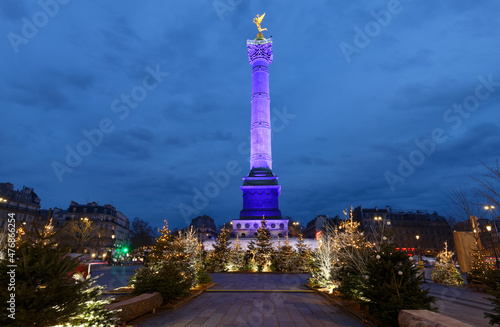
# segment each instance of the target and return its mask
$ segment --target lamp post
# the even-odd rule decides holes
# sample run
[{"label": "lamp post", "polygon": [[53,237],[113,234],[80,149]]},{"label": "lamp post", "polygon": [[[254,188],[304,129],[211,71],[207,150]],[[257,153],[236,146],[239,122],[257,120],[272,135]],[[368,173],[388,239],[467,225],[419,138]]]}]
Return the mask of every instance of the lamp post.
[{"label": "lamp post", "polygon": [[417,254],[419,255],[419,259],[421,259],[420,246],[419,242],[418,242],[420,237],[421,236],[417,235],[415,237],[417,241]]},{"label": "lamp post", "polygon": [[491,241],[495,256],[496,260],[496,269],[500,268],[499,267],[499,261],[496,250],[493,240],[493,238],[491,232],[492,228],[490,224],[489,223],[486,227],[487,230],[490,236]]},{"label": "lamp post", "polygon": [[[498,240],[499,238],[497,224],[497,222],[494,215],[495,206],[489,205],[485,205],[484,208],[486,211],[490,211],[490,212],[495,229],[496,237]],[[500,218],[499,216],[498,218]]]},{"label": "lamp post", "polygon": [[422,259],[422,256],[420,248],[420,244],[419,239],[420,239],[420,235],[417,234],[415,237],[417,241],[417,250],[419,254],[419,258],[418,267],[422,269],[422,272],[423,282],[426,282],[425,273],[425,268],[424,263]]}]

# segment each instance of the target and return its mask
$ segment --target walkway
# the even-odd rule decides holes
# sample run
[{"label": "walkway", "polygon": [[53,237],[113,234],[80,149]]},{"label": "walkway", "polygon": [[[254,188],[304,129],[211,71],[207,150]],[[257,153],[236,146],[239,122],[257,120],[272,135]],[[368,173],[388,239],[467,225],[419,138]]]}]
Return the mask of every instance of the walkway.
[{"label": "walkway", "polygon": [[139,327],[146,326],[156,327],[165,326],[300,326],[348,326],[361,327],[366,326],[348,315],[338,308],[332,305],[321,296],[308,290],[304,285],[307,281],[309,274],[211,274],[213,281],[218,283],[210,292],[206,292],[177,310],[159,312],[145,316],[130,323]]}]

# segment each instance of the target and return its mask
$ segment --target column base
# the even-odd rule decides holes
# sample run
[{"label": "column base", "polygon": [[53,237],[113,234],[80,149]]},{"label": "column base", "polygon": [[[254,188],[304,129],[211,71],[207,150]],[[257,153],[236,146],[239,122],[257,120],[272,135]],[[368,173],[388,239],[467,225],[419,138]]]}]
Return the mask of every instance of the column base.
[{"label": "column base", "polygon": [[243,209],[240,213],[240,219],[255,219],[262,220],[263,215],[267,221],[267,219],[281,219],[282,217],[279,208],[279,203],[278,198],[281,192],[281,185],[244,185],[240,187],[243,193]]}]

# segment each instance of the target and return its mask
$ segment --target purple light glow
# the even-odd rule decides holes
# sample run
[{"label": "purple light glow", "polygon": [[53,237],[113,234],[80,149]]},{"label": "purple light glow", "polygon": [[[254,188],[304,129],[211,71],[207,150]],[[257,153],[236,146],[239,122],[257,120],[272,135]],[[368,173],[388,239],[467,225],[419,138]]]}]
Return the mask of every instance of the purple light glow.
[{"label": "purple light glow", "polygon": [[252,66],[252,87],[251,110],[251,139],[250,172],[248,176],[243,178],[243,185],[241,189],[243,193],[243,209],[240,213],[240,219],[262,219],[262,217],[274,219],[281,219],[281,215],[278,198],[281,192],[281,187],[277,182],[278,177],[272,173],[272,167],[271,128],[270,113],[269,78],[268,66],[273,61],[272,44],[272,39],[247,40],[247,45],[249,61]]}]

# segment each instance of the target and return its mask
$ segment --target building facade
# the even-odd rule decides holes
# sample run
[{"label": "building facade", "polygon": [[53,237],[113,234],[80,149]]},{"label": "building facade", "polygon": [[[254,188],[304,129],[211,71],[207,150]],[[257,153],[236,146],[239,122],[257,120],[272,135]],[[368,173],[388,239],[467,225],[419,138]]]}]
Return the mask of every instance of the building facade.
[{"label": "building facade", "polygon": [[129,233],[130,223],[127,217],[110,204],[103,205],[99,205],[95,202],[84,204],[79,204],[73,200],[67,210],[63,210],[55,208],[52,215],[53,223],[56,229],[61,228],[69,222],[88,219],[93,222],[97,232],[97,236],[87,243],[83,252],[92,254],[97,258],[103,258],[110,253],[115,257],[122,256],[126,256],[126,250],[129,244]]},{"label": "building facade", "polygon": [[22,190],[15,190],[13,183],[0,183],[0,227],[2,230],[7,227],[8,215],[14,213],[16,221],[16,228],[23,227],[23,229],[31,231],[34,229],[34,224],[40,225],[43,223],[40,211],[40,199],[34,191],[34,189],[29,187],[23,186]]},{"label": "building facade", "polygon": [[362,208],[361,206],[354,209],[353,214],[353,219],[360,223],[360,227],[367,235],[370,239],[377,231],[380,224],[385,224],[389,223],[395,245],[400,249],[422,255],[435,255],[444,248],[444,242],[448,242],[448,248],[452,249],[454,245],[452,229],[446,219],[435,212],[431,214],[422,210],[396,210],[392,209],[388,206],[383,209],[376,208]]},{"label": "building facade", "polygon": [[216,239],[218,234],[217,232],[217,228],[213,219],[206,215],[202,215],[204,216],[199,216],[193,219],[190,225],[182,230],[184,232],[188,232],[192,228],[195,233],[197,238],[199,242],[203,242],[212,239]]},{"label": "building facade", "polygon": [[304,238],[313,238],[317,239],[325,230],[325,225],[335,226],[338,227],[341,221],[338,216],[331,218],[325,215],[319,215],[312,220],[308,222],[304,230],[303,235]]}]

